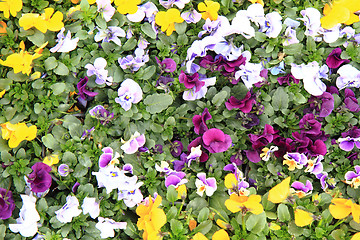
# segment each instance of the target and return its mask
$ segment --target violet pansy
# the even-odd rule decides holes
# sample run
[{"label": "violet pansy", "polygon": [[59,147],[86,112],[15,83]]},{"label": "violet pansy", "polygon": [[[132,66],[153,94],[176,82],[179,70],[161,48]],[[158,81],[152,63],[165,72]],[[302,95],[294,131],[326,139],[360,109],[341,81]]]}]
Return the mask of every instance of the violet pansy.
[{"label": "violet pansy", "polygon": [[360,186],[360,166],[357,165],[354,167],[356,172],[352,171],[348,171],[345,175],[345,179],[347,184],[349,184],[356,189]]},{"label": "violet pansy", "polygon": [[122,140],[123,146],[122,144],[121,149],[127,154],[132,154],[136,152],[139,148],[140,147],[144,146],[146,140],[145,139],[145,135],[143,134],[140,135],[140,133],[136,131],[130,138],[130,139],[126,141]]},{"label": "violet pansy", "polygon": [[195,184],[197,188],[197,194],[203,197],[204,191],[207,196],[212,196],[217,189],[216,179],[214,177],[206,178],[206,174],[204,173],[198,173],[197,176],[198,178],[196,179]]},{"label": "violet pansy", "polygon": [[141,101],[143,93],[141,88],[138,83],[131,79],[127,79],[122,82],[120,87],[118,90],[118,96],[119,97],[115,98],[115,102],[119,103],[124,110],[127,111],[130,109],[133,103],[137,103]]},{"label": "violet pansy", "polygon": [[297,195],[300,198],[302,198],[306,196],[307,195],[311,194],[313,189],[312,183],[308,180],[307,179],[306,184],[301,183],[303,182],[296,181],[292,183],[290,191],[293,195]]}]

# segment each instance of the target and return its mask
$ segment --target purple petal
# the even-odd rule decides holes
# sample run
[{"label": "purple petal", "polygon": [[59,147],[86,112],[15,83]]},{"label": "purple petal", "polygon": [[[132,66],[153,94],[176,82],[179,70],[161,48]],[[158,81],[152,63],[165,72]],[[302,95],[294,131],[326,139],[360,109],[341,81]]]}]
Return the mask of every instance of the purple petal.
[{"label": "purple petal", "polygon": [[352,150],[354,146],[354,142],[352,141],[344,141],[340,143],[339,146],[342,150],[346,151],[350,151]]},{"label": "purple petal", "polygon": [[165,180],[165,186],[168,187],[171,185],[172,185],[176,186],[181,180],[178,176],[174,175],[172,175],[168,176]]}]

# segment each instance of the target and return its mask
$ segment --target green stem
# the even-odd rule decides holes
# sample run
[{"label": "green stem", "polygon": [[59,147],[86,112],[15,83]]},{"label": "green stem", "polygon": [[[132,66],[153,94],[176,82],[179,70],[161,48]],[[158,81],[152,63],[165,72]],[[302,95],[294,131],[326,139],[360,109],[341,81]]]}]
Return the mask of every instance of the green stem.
[{"label": "green stem", "polygon": [[245,218],[245,217],[246,216],[242,215],[242,228],[243,236],[247,235],[246,234]]}]

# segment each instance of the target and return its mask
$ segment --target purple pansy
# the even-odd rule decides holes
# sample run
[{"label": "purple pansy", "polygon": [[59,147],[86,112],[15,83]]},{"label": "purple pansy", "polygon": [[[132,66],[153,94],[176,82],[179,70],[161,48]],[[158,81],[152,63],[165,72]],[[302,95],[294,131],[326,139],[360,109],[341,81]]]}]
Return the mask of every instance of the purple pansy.
[{"label": "purple pansy", "polygon": [[[102,125],[106,125],[109,122],[114,118],[114,113],[111,113],[107,110],[101,105],[98,105],[89,110],[89,112],[90,116],[100,120],[100,121]],[[92,130],[91,128],[90,131]]]},{"label": "purple pansy", "polygon": [[316,175],[321,173],[323,170],[323,165],[321,161],[325,158],[321,155],[318,155],[314,160],[308,159],[307,162],[306,169],[303,171],[308,172],[309,172]]},{"label": "purple pansy", "polygon": [[[203,145],[202,138],[200,137],[198,137],[192,141],[187,147],[187,149],[189,153],[188,155],[192,152],[192,148],[195,148],[199,146],[199,145]],[[199,156],[199,161],[202,162],[204,162],[208,160],[208,156],[203,150],[200,157]]]},{"label": "purple pansy", "polygon": [[195,73],[191,75],[186,75],[184,71],[182,70],[180,75],[179,78],[179,82],[184,84],[186,88],[191,89],[195,87],[195,92],[201,91],[200,90],[205,84],[205,82],[199,80],[199,74],[197,73]]},{"label": "purple pansy", "polygon": [[348,171],[345,175],[345,179],[347,184],[349,184],[356,189],[360,186],[360,166],[357,165],[354,167],[356,172],[352,171]]},{"label": "purple pansy", "polygon": [[226,150],[231,146],[232,142],[231,137],[219,129],[215,128],[213,128],[208,130],[204,133],[202,137],[203,143],[204,148],[208,150],[211,153],[215,153],[227,151]]},{"label": "purple pansy", "polygon": [[176,62],[172,59],[170,58],[166,58],[162,61],[161,61],[155,56],[157,62],[160,67],[161,71],[164,72],[168,72],[170,73],[175,71],[177,67],[177,66]]},{"label": "purple pansy", "polygon": [[334,108],[334,98],[331,93],[325,92],[322,95],[318,96],[312,96],[309,100],[311,109],[315,109],[319,114],[319,117],[325,117],[329,115],[330,115]]},{"label": "purple pansy", "polygon": [[61,164],[60,166],[59,164],[58,171],[59,175],[64,177],[68,176],[68,175],[70,171],[70,169],[68,165],[66,164]]},{"label": "purple pansy", "polygon": [[313,114],[307,114],[303,116],[299,123],[300,130],[301,128],[301,133],[303,133],[307,136],[311,138],[311,136],[316,136],[314,137],[321,135],[322,131],[321,130],[321,123],[316,120]]},{"label": "purple pansy", "polygon": [[207,196],[212,196],[217,189],[216,179],[214,177],[206,178],[206,173],[198,173],[197,175],[198,179],[196,179],[195,184],[197,188],[197,194],[201,196],[203,196],[204,191],[205,192]]},{"label": "purple pansy", "polygon": [[327,172],[323,172],[321,173],[317,175],[316,174],[316,178],[320,180],[321,186],[324,191],[326,191],[328,189],[333,189],[335,187],[336,183],[334,178],[330,178],[329,179],[328,174]]},{"label": "purple pansy", "polygon": [[241,111],[245,113],[249,113],[256,102],[256,101],[252,96],[251,92],[249,90],[246,95],[243,99],[239,100],[233,96],[231,96],[225,104],[226,107],[229,111],[233,109],[233,108],[237,108],[241,110]]},{"label": "purple pansy", "polygon": [[192,120],[192,121],[194,125],[194,132],[197,134],[201,135],[208,130],[208,128],[206,124],[206,121],[211,119],[212,117],[207,108],[206,107],[201,115],[195,115]]},{"label": "purple pansy", "polygon": [[351,89],[347,88],[345,90],[345,100],[344,98],[345,107],[349,109],[352,112],[359,112],[360,110],[360,106],[359,106],[357,98],[356,98],[354,93]]},{"label": "purple pansy", "polygon": [[311,194],[313,187],[312,183],[308,180],[307,179],[306,184],[301,183],[303,182],[296,181],[291,184],[292,190],[291,188],[292,194],[296,195],[300,198],[305,197],[307,195]]},{"label": "purple pansy", "polygon": [[82,104],[86,106],[87,101],[91,100],[95,96],[99,93],[95,92],[91,92],[91,91],[87,89],[88,78],[85,76],[84,78],[80,78],[80,80],[77,84],[77,88],[79,92],[79,96],[78,100],[83,103],[85,103],[86,104]]},{"label": "purple pansy", "polygon": [[181,171],[185,166],[186,165],[188,164],[189,160],[186,153],[182,153],[180,156],[180,160],[175,160],[172,162],[174,170],[177,171]]},{"label": "purple pansy", "polygon": [[351,151],[355,144],[360,150],[360,129],[356,128],[358,127],[353,127],[353,128],[346,132],[344,132],[340,135],[343,137],[338,139],[339,145],[340,148],[345,151]]},{"label": "purple pansy", "polygon": [[172,142],[170,146],[170,152],[173,157],[179,157],[181,154],[183,150],[183,145],[181,141],[176,140]]},{"label": "purple pansy", "polygon": [[85,129],[80,139],[83,140],[85,140],[87,138],[90,140],[92,132],[95,130],[95,127],[93,127],[89,129]]},{"label": "purple pansy", "polygon": [[194,9],[190,11],[187,11],[181,13],[181,18],[183,18],[186,22],[186,23],[190,24],[188,23],[196,23],[200,21],[202,16],[201,14]]},{"label": "purple pansy", "polygon": [[288,86],[291,86],[291,84],[289,83],[294,82],[295,84],[299,84],[300,80],[295,78],[290,72],[289,74],[286,74],[288,75],[282,77],[278,77],[277,80],[279,83],[281,85],[285,83],[287,83]]},{"label": "purple pansy", "polygon": [[106,147],[102,149],[103,155],[102,153],[99,159],[99,166],[100,168],[104,168],[108,166],[113,166],[117,163],[119,163],[118,157],[119,159],[120,155],[120,154],[116,152],[115,153],[111,147]]},{"label": "purple pansy", "polygon": [[166,177],[165,181],[165,185],[167,188],[171,185],[173,185],[176,189],[179,186],[188,182],[188,180],[183,178],[187,175],[183,172],[179,172],[173,171]]},{"label": "purple pansy", "polygon": [[329,55],[326,60],[326,64],[327,64],[329,68],[335,69],[340,67],[343,63],[347,63],[351,62],[347,59],[341,59],[340,56],[342,51],[341,48],[335,48]]},{"label": "purple pansy", "polygon": [[[237,152],[230,157],[230,161],[235,164],[237,165],[241,165],[243,163],[244,157],[242,153],[242,150],[238,150]],[[231,163],[230,165],[232,165]]]},{"label": "purple pansy", "polygon": [[51,170],[51,167],[41,162],[37,162],[31,167],[33,171],[28,177],[28,178],[27,182],[30,183],[31,190],[35,193],[41,193],[47,191],[50,187],[52,182],[52,178],[50,174],[49,174]]},{"label": "purple pansy", "polygon": [[118,62],[121,68],[124,69],[124,70],[129,68],[132,72],[138,71],[145,63],[149,61],[149,58],[148,51],[145,52],[144,49],[138,48],[134,51],[134,55],[127,55],[126,57],[120,58],[119,57]]},{"label": "purple pansy", "polygon": [[130,139],[126,141],[122,140],[123,146],[122,144],[121,148],[126,154],[131,154],[135,153],[138,149],[144,145],[146,140],[144,134],[139,135],[141,134],[139,132],[135,132],[131,137]]},{"label": "purple pansy", "polygon": [[10,218],[14,209],[15,209],[15,201],[14,203],[12,192],[6,189],[2,188],[0,188],[0,219],[4,220]]},{"label": "purple pansy", "polygon": [[141,101],[143,93],[141,88],[140,85],[133,80],[131,79],[127,79],[122,82],[120,87],[118,90],[118,96],[119,97],[115,98],[115,102],[119,103],[125,111],[127,111],[131,108],[132,104],[133,103],[137,103]]}]

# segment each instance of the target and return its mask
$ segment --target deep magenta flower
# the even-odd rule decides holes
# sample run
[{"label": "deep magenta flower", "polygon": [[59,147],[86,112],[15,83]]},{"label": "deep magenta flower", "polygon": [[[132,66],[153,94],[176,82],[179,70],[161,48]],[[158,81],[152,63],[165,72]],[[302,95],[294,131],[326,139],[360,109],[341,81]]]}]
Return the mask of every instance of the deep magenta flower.
[{"label": "deep magenta flower", "polygon": [[322,95],[318,96],[312,96],[309,100],[311,109],[315,109],[319,114],[319,117],[325,117],[329,115],[330,115],[334,108],[334,98],[331,93],[325,92]]},{"label": "deep magenta flower", "polygon": [[241,110],[241,111],[245,113],[249,113],[256,102],[256,101],[252,96],[251,92],[249,90],[246,95],[243,99],[239,100],[233,96],[231,96],[225,104],[226,107],[229,111],[233,109],[233,108],[237,108]]},{"label": "deep magenta flower", "polygon": [[201,87],[202,87],[206,84],[205,83],[204,81],[200,81],[198,72],[193,74],[194,75],[186,75],[184,71],[182,70],[180,75],[179,78],[180,83],[182,83],[184,84],[186,88],[191,89],[194,87],[195,87],[195,92],[196,92],[200,91]]},{"label": "deep magenta flower", "polygon": [[[203,145],[202,138],[200,137],[198,137],[192,141],[188,146],[187,149],[188,151],[188,155],[186,157],[191,153],[191,148],[195,147],[193,148],[200,146],[198,145]],[[200,157],[199,156],[199,161],[202,162],[204,162],[208,160],[208,154],[206,154],[203,150],[202,153]]]},{"label": "deep magenta flower", "polygon": [[33,172],[28,176],[28,183],[30,183],[31,190],[35,193],[41,193],[47,191],[50,187],[52,182],[52,178],[50,174],[49,174],[51,170],[51,167],[41,162],[36,162],[32,167]]},{"label": "deep magenta flower", "polygon": [[232,143],[231,137],[229,135],[225,134],[221,130],[216,128],[213,128],[208,130],[204,133],[202,137],[204,149],[205,148],[211,153],[225,152],[231,145]]},{"label": "deep magenta flower", "polygon": [[299,84],[299,82],[300,80],[295,78],[290,72],[289,74],[286,74],[288,75],[282,77],[278,77],[277,80],[279,83],[281,85],[285,83],[290,86],[291,84],[289,83],[294,82],[295,84]]},{"label": "deep magenta flower", "polygon": [[316,136],[321,135],[322,131],[321,130],[321,123],[316,120],[313,114],[309,113],[309,114],[304,115],[302,119],[300,120],[299,124],[300,130],[301,128],[301,133],[304,133],[305,135]]},{"label": "deep magenta flower", "polygon": [[88,101],[90,100],[99,93],[95,92],[91,92],[91,91],[87,89],[88,78],[85,76],[84,78],[80,78],[80,80],[77,84],[77,88],[79,92],[79,96],[78,101],[84,106],[86,106],[87,102]]},{"label": "deep magenta flower", "polygon": [[341,59],[340,57],[342,50],[339,48],[335,48],[329,55],[326,60],[326,64],[327,64],[329,68],[335,69],[340,67],[343,63],[347,63],[351,62],[347,59]]},{"label": "deep magenta flower", "polygon": [[3,220],[10,218],[15,207],[15,202],[14,204],[13,196],[11,191],[7,191],[6,189],[0,188],[0,219],[4,219]]},{"label": "deep magenta flower", "polygon": [[347,108],[352,112],[359,112],[360,110],[360,109],[357,98],[356,98],[354,93],[351,89],[347,88],[345,90],[345,97],[344,101],[346,108]]},{"label": "deep magenta flower", "polygon": [[195,115],[192,120],[192,121],[194,125],[194,130],[196,134],[202,135],[206,130],[207,132],[208,128],[206,124],[206,121],[211,119],[212,117],[207,108],[205,108],[202,114],[203,115]]},{"label": "deep magenta flower", "polygon": [[176,62],[172,59],[170,58],[166,58],[162,61],[161,61],[155,56],[157,62],[160,67],[161,71],[165,72],[169,72],[170,73],[175,71],[177,66]]}]

